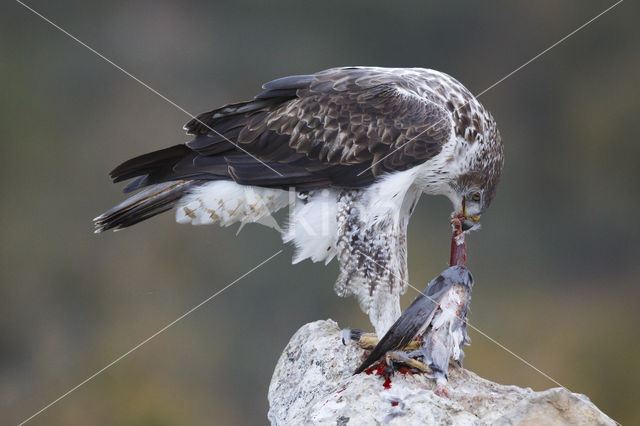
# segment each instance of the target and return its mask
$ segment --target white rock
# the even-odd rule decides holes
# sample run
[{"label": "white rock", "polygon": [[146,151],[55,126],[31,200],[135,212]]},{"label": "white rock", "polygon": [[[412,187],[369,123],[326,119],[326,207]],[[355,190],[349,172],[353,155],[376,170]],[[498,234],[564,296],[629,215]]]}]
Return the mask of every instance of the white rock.
[{"label": "white rock", "polygon": [[296,332],[280,357],[271,381],[268,396],[270,407],[268,417],[273,425],[369,425],[374,424],[407,425],[419,424],[492,425],[516,425],[594,424],[612,425],[616,424],[598,409],[586,396],[569,392],[561,387],[539,392],[515,386],[506,386],[488,381],[465,369],[450,368],[448,389],[450,398],[437,396],[433,391],[435,387],[433,381],[419,374],[414,375],[397,373],[392,376],[389,390],[383,387],[384,378],[380,375],[363,373],[353,377],[353,372],[361,362],[364,351],[353,342],[342,343],[341,330],[333,320],[311,322]]}]

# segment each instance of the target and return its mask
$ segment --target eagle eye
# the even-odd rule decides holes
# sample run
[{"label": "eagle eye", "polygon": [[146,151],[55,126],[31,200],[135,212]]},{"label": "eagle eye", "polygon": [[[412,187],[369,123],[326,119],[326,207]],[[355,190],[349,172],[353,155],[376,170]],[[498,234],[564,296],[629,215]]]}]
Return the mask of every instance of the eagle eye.
[{"label": "eagle eye", "polygon": [[472,201],[477,202],[479,202],[481,199],[481,194],[478,192],[474,192],[471,197]]}]

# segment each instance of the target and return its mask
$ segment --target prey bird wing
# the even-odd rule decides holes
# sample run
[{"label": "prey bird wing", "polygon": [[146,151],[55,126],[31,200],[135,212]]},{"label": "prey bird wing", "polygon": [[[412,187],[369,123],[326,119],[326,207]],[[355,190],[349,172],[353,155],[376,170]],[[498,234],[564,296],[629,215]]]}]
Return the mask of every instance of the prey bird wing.
[{"label": "prey bird wing", "polygon": [[470,274],[465,266],[455,266],[449,268],[430,282],[426,288],[401,315],[381,339],[368,356],[356,370],[353,374],[359,374],[384,357],[387,352],[404,349],[408,344],[426,330],[430,324],[442,299],[454,285],[469,281]]}]

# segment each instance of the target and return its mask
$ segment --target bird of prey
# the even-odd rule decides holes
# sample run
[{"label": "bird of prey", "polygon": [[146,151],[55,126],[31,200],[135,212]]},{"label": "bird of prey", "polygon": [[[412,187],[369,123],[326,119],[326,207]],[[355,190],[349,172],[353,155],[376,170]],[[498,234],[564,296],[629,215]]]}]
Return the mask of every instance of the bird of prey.
[{"label": "bird of prey", "polygon": [[[427,287],[402,314],[372,350],[369,355],[357,369],[354,374],[362,372],[385,356],[392,361],[398,361],[428,372],[435,380],[441,392],[445,392],[446,381],[449,362],[455,360],[461,367],[464,356],[463,346],[471,342],[466,331],[467,325],[466,321],[470,303],[473,278],[469,270],[460,264],[449,268],[429,283]],[[408,352],[403,352],[413,342],[414,349]],[[417,349],[415,343],[416,339],[418,343]]]},{"label": "bird of prey", "polygon": [[456,213],[476,221],[493,200],[503,167],[503,147],[497,127],[491,115],[461,83],[443,72],[419,68],[341,67],[306,75],[289,76],[268,82],[253,100],[227,105],[201,114],[184,125],[192,140],[130,159],[109,173],[114,182],[132,179],[123,192],[140,191],[95,219],[96,232],[127,227],[174,207],[178,223],[224,225],[262,221],[272,213],[292,203],[292,214],[282,239],[297,246],[294,264],[306,258],[327,263],[336,256],[341,270],[334,290],[341,296],[355,295],[381,337],[401,314],[399,296],[406,290],[407,274],[406,226],[421,194],[446,195],[452,202]]}]

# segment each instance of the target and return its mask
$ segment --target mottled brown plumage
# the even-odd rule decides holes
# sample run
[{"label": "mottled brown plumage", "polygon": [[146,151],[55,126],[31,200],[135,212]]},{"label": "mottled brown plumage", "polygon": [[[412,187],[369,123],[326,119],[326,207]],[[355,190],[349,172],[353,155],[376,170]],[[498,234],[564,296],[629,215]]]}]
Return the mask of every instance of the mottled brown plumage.
[{"label": "mottled brown plumage", "polygon": [[[354,188],[369,184],[378,176],[389,172],[406,170],[437,155],[450,137],[452,126],[446,110],[433,99],[422,98],[413,92],[416,82],[400,71],[381,72],[379,68],[348,67],[326,70],[313,75],[287,77],[265,84],[265,91],[252,101],[230,105],[201,114],[185,126],[187,132],[197,137],[185,145],[194,151],[184,156],[194,164],[190,171],[218,175],[224,172],[221,162],[214,160],[225,154],[229,157],[225,163],[229,168],[227,175],[239,183],[274,187],[288,187],[294,185],[300,188],[332,186]],[[281,177],[219,135],[224,136],[286,176]],[[182,161],[175,168],[185,174],[188,162]],[[117,177],[119,169],[113,171]]]}]

